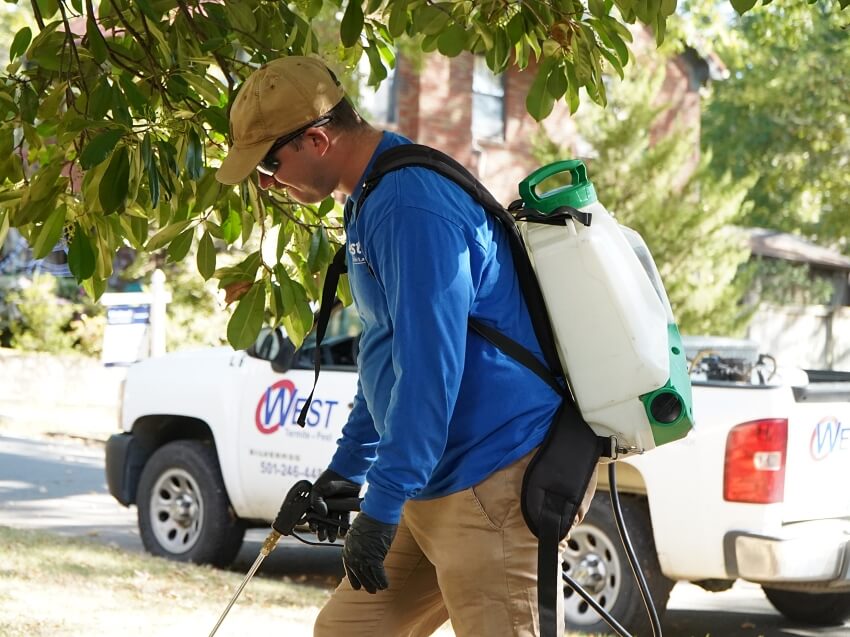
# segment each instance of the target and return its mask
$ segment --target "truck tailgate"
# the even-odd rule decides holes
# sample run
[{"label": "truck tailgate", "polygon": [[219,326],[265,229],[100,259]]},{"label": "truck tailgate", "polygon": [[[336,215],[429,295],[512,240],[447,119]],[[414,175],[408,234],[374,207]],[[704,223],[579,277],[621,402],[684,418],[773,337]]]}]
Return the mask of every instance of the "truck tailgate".
[{"label": "truck tailgate", "polygon": [[811,384],[794,390],[795,401],[794,410],[789,414],[784,504],[782,516],[785,523],[816,519],[850,517],[850,491],[845,487],[850,481],[850,382],[824,382]]}]

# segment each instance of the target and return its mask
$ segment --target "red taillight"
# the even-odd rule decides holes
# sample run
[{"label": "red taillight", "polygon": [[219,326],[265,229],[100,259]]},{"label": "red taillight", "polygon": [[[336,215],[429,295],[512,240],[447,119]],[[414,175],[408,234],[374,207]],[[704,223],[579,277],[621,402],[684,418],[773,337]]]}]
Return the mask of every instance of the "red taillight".
[{"label": "red taillight", "polygon": [[764,504],[782,502],[784,498],[785,467],[788,419],[766,419],[741,424],[734,427],[728,435],[725,455],[724,478],[724,499],[728,501]]}]

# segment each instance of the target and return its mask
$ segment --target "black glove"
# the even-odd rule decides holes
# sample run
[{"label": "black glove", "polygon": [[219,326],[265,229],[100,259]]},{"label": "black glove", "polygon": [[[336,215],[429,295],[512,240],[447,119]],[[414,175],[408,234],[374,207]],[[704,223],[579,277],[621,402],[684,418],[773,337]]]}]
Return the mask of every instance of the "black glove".
[{"label": "black glove", "polygon": [[387,588],[389,584],[383,564],[397,530],[397,525],[380,522],[361,512],[355,519],[349,530],[342,553],[343,562],[347,577],[355,590],[359,590],[362,586],[370,595]]},{"label": "black glove", "polygon": [[343,538],[349,523],[350,512],[329,512],[324,498],[347,497],[355,497],[359,496],[361,485],[347,479],[328,468],[319,477],[313,485],[310,492],[310,507],[314,513],[328,521],[311,520],[309,523],[310,529],[317,533],[318,540],[334,542],[338,536]]}]

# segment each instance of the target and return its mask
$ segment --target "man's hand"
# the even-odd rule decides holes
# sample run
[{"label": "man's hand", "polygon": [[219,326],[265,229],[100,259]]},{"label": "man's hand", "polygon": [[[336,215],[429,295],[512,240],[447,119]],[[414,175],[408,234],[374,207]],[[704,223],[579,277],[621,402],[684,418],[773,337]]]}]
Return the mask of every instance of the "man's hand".
[{"label": "man's hand", "polygon": [[343,562],[347,577],[355,591],[364,588],[370,595],[387,588],[389,584],[383,563],[397,530],[397,525],[380,522],[361,512],[355,519],[349,530],[342,553]]},{"label": "man's hand", "polygon": [[347,497],[355,497],[359,496],[361,485],[347,479],[328,468],[319,477],[313,485],[310,492],[310,507],[316,514],[334,522],[332,523],[325,523],[318,521],[310,521],[310,527],[317,535],[319,540],[334,542],[338,536],[344,538],[350,517],[350,512],[329,512],[324,498]]}]

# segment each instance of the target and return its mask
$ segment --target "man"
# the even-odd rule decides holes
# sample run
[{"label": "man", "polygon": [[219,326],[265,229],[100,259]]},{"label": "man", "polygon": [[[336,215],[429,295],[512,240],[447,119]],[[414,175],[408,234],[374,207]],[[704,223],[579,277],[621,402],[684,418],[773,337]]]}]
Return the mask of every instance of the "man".
[{"label": "man", "polygon": [[[457,636],[537,635],[537,541],[525,525],[520,508],[521,479],[534,449],[541,444],[562,398],[537,376],[467,328],[471,315],[519,342],[542,359],[518,285],[507,237],[501,226],[458,186],[426,168],[406,168],[386,174],[360,208],[361,186],[379,153],[410,140],[369,126],[351,107],[332,73],[316,59],[289,56],[272,62],[253,73],[242,86],[231,110],[232,147],[216,176],[225,184],[237,184],[257,170],[260,188],[284,188],[297,202],[314,203],[337,191],[346,194],[345,221],[349,283],[364,328],[359,345],[359,390],[333,460],[314,485],[310,500],[321,511],[326,497],[357,495],[365,480],[370,485],[344,542],[343,561],[347,575],[317,618],[314,635],[380,635],[388,637],[429,635],[450,617]],[[320,527],[319,538],[336,538],[334,527]]]}]

